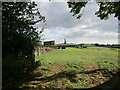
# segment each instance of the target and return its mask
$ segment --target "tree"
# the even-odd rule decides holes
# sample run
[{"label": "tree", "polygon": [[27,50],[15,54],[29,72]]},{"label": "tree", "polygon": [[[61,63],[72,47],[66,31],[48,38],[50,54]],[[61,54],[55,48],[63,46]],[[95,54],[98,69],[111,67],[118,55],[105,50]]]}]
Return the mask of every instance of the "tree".
[{"label": "tree", "polygon": [[120,2],[100,2],[102,3],[98,3],[98,4],[100,8],[98,9],[100,10],[95,13],[98,17],[101,17],[99,18],[103,20],[104,18],[104,20],[108,19],[109,15],[114,14],[114,18],[115,17],[119,18],[117,19],[120,20]]},{"label": "tree", "polygon": [[84,7],[86,7],[84,6],[88,3],[86,2],[66,2],[68,3],[68,7],[72,9],[71,10],[70,12],[74,14],[72,15],[76,17],[76,19],[80,19],[82,15],[83,14],[80,14],[81,9]]},{"label": "tree", "polygon": [[[31,69],[32,66],[33,68],[34,63],[34,59],[35,59],[33,54],[34,48],[37,44],[37,41],[41,39],[39,36],[39,34],[41,34],[43,30],[42,28],[38,33],[36,29],[37,29],[34,25],[39,22],[45,22],[45,17],[41,15],[38,9],[35,7],[38,5],[34,3],[36,2],[16,2],[18,3],[10,2],[3,2],[2,5],[2,51],[3,65],[2,63],[3,69],[3,78],[6,79],[7,79],[7,77],[11,75],[11,79],[13,75],[24,75],[21,73],[24,73]],[[8,70],[11,68],[12,68],[12,70]],[[19,74],[15,74],[18,72],[19,72]],[[4,67],[8,67],[9,68],[4,68]],[[7,73],[9,74],[6,74]]]},{"label": "tree", "polygon": [[[34,25],[39,22],[41,21],[45,22],[45,17],[41,16],[40,13],[37,8],[34,7],[38,6],[33,2],[16,2],[18,3],[10,2],[3,2],[2,5],[2,30],[3,38],[2,36],[3,42],[3,55],[5,55],[8,51],[11,52],[18,52],[22,50],[24,50],[28,48],[29,49],[35,47],[36,43],[40,38],[38,35],[39,34],[36,30],[36,28],[32,25]],[[38,20],[37,20],[34,18],[38,18]],[[42,33],[42,31],[39,32]]]},{"label": "tree", "polygon": [[66,44],[66,39],[64,39],[64,44]]},{"label": "tree", "polygon": [[[97,2],[99,6],[99,10],[94,14],[97,15],[99,17],[100,17],[101,20],[105,20],[108,19],[109,15],[114,14],[114,17],[117,17],[120,21],[120,1],[118,2]],[[81,13],[80,15],[80,10],[84,7],[86,7],[84,6],[88,3],[86,2],[66,2],[68,3],[68,7],[72,9],[71,10],[70,12],[72,12],[74,17],[75,15],[77,19],[81,19],[79,18],[83,15]]]}]

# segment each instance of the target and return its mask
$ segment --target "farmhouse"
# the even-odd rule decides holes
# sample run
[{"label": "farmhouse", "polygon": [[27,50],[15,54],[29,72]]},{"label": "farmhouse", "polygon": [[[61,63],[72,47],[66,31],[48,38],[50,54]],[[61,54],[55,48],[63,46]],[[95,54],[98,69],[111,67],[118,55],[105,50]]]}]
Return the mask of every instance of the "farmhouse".
[{"label": "farmhouse", "polygon": [[55,44],[55,41],[45,41],[44,44],[45,47],[52,46],[56,45]]}]

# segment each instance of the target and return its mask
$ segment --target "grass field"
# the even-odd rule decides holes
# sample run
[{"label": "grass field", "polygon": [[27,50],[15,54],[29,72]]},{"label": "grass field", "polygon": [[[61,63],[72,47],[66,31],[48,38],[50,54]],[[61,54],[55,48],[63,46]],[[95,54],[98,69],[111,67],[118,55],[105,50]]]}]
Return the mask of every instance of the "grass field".
[{"label": "grass field", "polygon": [[[41,62],[41,66],[35,71],[34,72],[35,80],[32,81],[27,84],[23,85],[24,86],[34,87],[53,88],[88,88],[96,86],[105,82],[111,78],[112,76],[109,74],[110,71],[113,72],[119,68],[118,61],[118,51],[117,49],[113,49],[101,47],[89,47],[87,48],[80,49],[78,48],[74,48],[60,49],[56,49],[52,51],[36,57],[36,61],[40,61]],[[108,73],[106,73],[107,71]],[[35,83],[37,84],[34,84]]]},{"label": "grass field", "polygon": [[81,49],[75,48],[59,49],[57,49],[51,52],[45,53],[44,55],[36,57],[36,60],[41,60],[42,64],[42,66],[48,66],[54,64],[69,64],[73,65],[75,64],[79,65],[80,63],[89,64],[98,64],[101,66],[99,67],[105,68],[109,69],[107,68],[113,69],[118,67],[118,53],[117,49],[113,49],[101,47],[88,47],[90,48],[85,48]]}]

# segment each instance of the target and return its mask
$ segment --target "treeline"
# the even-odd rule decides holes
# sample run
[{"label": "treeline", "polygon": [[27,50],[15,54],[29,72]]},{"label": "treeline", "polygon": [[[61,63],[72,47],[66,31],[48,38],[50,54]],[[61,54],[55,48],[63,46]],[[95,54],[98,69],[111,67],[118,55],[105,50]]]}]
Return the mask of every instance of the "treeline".
[{"label": "treeline", "polygon": [[91,45],[102,47],[115,48],[120,48],[120,44],[101,44],[95,43],[97,44],[93,44]]}]

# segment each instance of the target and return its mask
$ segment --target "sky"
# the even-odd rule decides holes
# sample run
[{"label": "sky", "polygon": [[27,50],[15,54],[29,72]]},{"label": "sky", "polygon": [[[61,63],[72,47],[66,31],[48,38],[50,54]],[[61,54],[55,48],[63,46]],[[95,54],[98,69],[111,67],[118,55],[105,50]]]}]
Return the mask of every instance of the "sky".
[{"label": "sky", "polygon": [[[75,44],[84,43],[94,43],[109,44],[118,43],[118,22],[117,18],[114,17],[114,15],[111,15],[108,20],[100,20],[95,14],[96,10],[97,12],[99,8],[98,5],[94,2],[89,2],[87,5],[81,12],[84,15],[80,18],[82,19],[77,19],[72,15],[74,14],[70,13],[70,8],[68,8],[68,6],[66,2],[36,2],[40,11],[41,15],[45,16],[46,20],[46,23],[44,31],[42,34],[43,34],[44,41],[55,40],[56,42],[56,44],[65,42],[64,41],[65,38],[68,44],[69,43],[77,43]],[[39,23],[35,25],[40,29],[45,25],[43,23]]]}]

